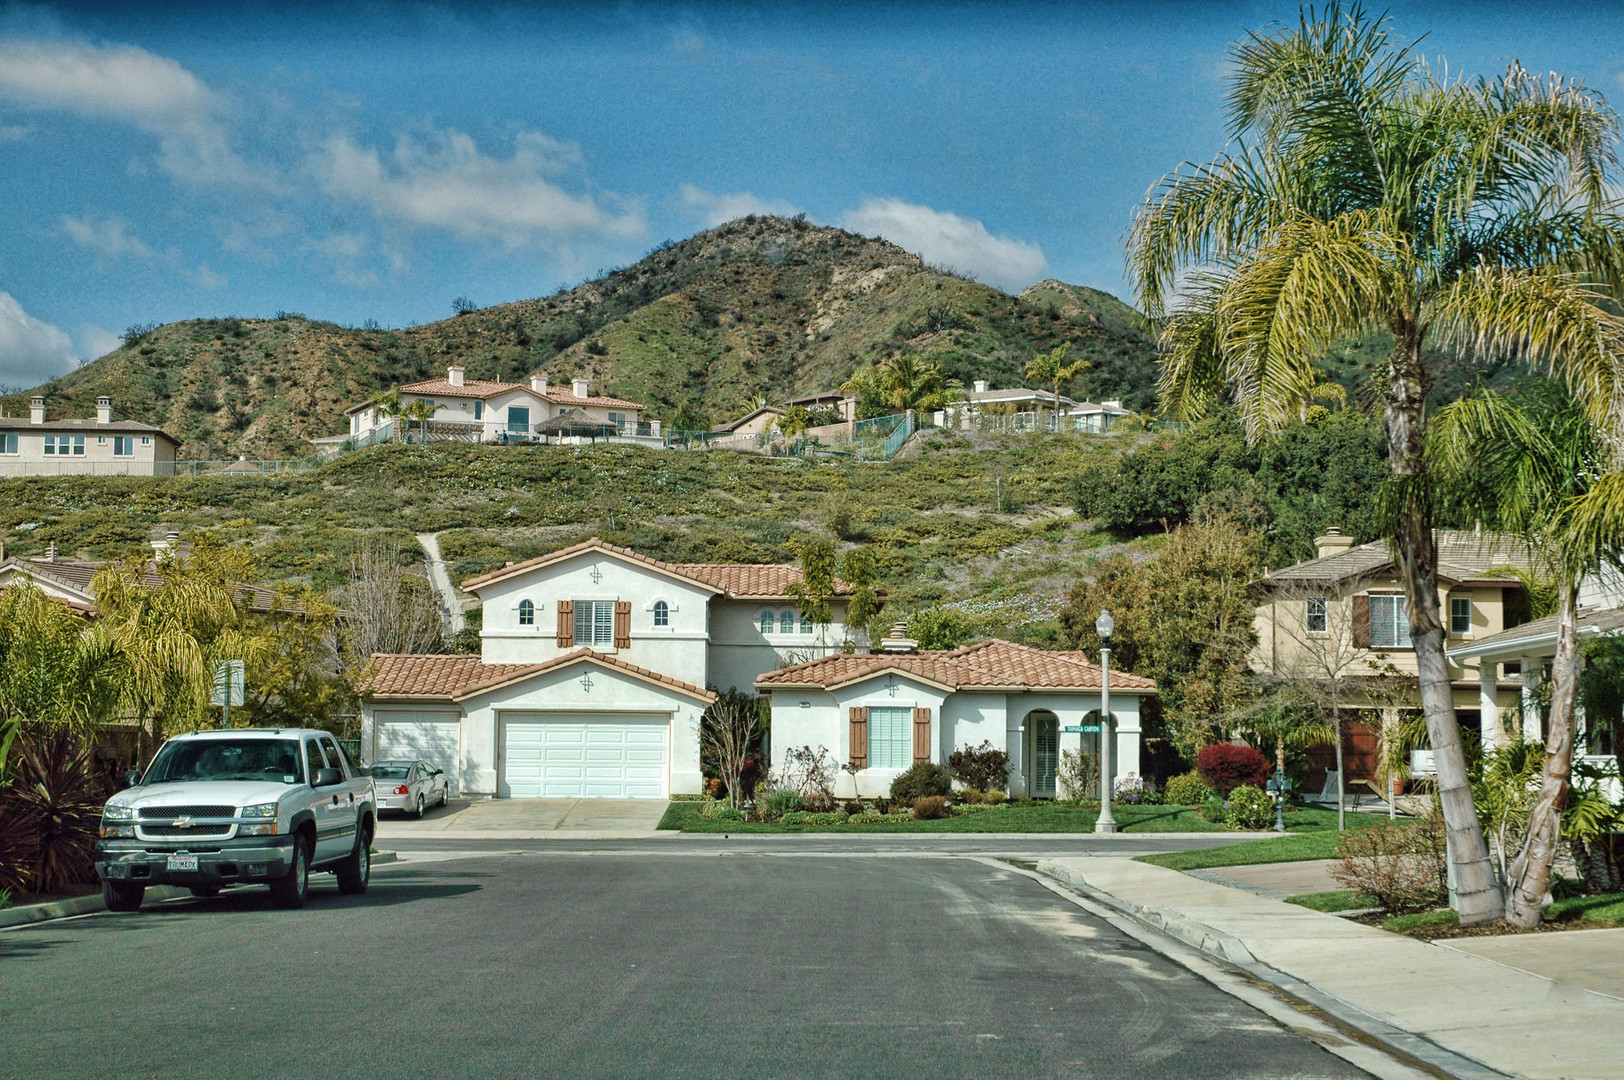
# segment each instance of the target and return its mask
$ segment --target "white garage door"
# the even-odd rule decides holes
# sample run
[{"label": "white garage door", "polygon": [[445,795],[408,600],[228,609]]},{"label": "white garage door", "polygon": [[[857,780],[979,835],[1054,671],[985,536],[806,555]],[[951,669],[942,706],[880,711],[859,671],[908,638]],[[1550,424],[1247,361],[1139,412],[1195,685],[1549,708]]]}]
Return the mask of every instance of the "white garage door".
[{"label": "white garage door", "polygon": [[424,760],[446,771],[453,794],[460,794],[459,715],[453,713],[381,712],[376,714],[377,730],[375,760]]},{"label": "white garage door", "polygon": [[503,772],[500,795],[518,798],[665,798],[667,785],[667,717],[506,714],[503,719]]}]

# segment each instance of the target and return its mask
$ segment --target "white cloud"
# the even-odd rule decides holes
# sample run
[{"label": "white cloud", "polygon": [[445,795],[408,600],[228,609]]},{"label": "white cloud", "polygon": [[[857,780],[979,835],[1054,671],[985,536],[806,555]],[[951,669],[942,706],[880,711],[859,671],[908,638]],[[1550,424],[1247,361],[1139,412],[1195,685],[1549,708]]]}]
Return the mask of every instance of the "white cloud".
[{"label": "white cloud", "polygon": [[1046,276],[1048,263],[1040,247],[1008,236],[993,236],[980,221],[900,200],[868,197],[858,207],[842,216],[840,226],[863,235],[880,236],[919,255],[928,263],[944,266],[1011,292],[1019,290]]},{"label": "white cloud", "polygon": [[182,271],[183,276],[196,287],[206,290],[215,290],[227,285],[229,280],[206,265],[199,265],[194,269]]},{"label": "white cloud", "polygon": [[70,336],[58,327],[30,316],[10,294],[0,290],[0,384],[17,387],[33,387],[72,370],[77,359]]},{"label": "white cloud", "polygon": [[203,81],[174,60],[128,45],[99,46],[70,40],[11,40],[0,40],[0,97],[26,107],[61,111],[124,123],[159,137],[158,165],[176,178],[195,183],[265,188],[274,182],[266,171],[253,167],[232,149],[230,134],[219,118],[223,102]]},{"label": "white cloud", "polygon": [[76,336],[80,354],[89,359],[99,358],[119,347],[123,343],[120,336],[104,328],[91,324],[85,324],[79,327]]},{"label": "white cloud", "polygon": [[93,251],[103,260],[113,260],[127,255],[142,258],[151,258],[153,251],[128,229],[124,222],[115,217],[109,217],[97,223],[88,213],[82,219],[64,215],[61,220],[61,228],[75,243]]},{"label": "white cloud", "polygon": [[480,152],[472,137],[458,131],[432,132],[424,142],[402,134],[388,156],[338,135],[327,140],[312,165],[328,193],[360,203],[381,219],[416,228],[441,229],[466,239],[492,241],[516,247],[573,235],[634,237],[647,230],[641,208],[608,196],[569,193],[550,179],[578,168],[583,163],[579,149],[535,132],[521,132],[515,137],[512,157],[500,160]]},{"label": "white cloud", "polygon": [[790,216],[799,212],[798,208],[785,201],[760,197],[748,192],[713,193],[692,184],[685,183],[680,186],[680,197],[684,205],[707,227],[712,227],[753,214]]}]

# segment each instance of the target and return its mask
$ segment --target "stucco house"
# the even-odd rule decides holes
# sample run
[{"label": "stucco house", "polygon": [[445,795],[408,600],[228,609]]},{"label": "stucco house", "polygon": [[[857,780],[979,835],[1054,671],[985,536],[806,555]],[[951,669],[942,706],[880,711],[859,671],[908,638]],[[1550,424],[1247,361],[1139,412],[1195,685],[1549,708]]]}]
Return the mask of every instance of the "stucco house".
[{"label": "stucco house", "polygon": [[[1044,650],[994,639],[951,650],[916,650],[913,642],[896,633],[881,643],[880,651],[863,655],[834,655],[762,674],[754,685],[771,699],[772,768],[782,770],[787,749],[803,746],[827,748],[838,762],[857,765],[856,774],[841,774],[836,794],[842,797],[888,795],[892,779],[918,761],[946,764],[954,749],[988,742],[1011,755],[1010,795],[1053,798],[1056,794],[1056,773],[1061,751],[1083,749],[1097,756],[1101,735],[1078,730],[1100,722],[1102,670],[1085,653]],[[1154,680],[1114,670],[1110,675],[1111,714],[1115,722],[1113,776],[1140,771],[1141,700],[1156,693]]]},{"label": "stucco house", "polygon": [[[463,366],[449,366],[446,377],[400,386],[402,404],[425,401],[435,407],[430,423],[440,432],[460,433],[483,443],[507,437],[532,438],[540,425],[562,413],[576,409],[595,422],[611,425],[625,436],[636,435],[644,406],[633,401],[592,393],[587,379],[574,379],[569,388],[550,386],[545,376],[533,375],[528,384],[468,380]],[[384,429],[401,422],[385,414],[376,402],[370,401],[347,409],[349,429],[345,439],[381,438]]]},{"label": "stucco house", "polygon": [[675,564],[594,539],[462,582],[462,589],[476,596],[483,612],[480,656],[378,655],[361,722],[364,760],[416,756],[443,765],[462,794],[502,797],[660,797],[702,791],[697,723],[718,689],[749,689],[764,671],[838,651],[847,636],[843,622],[850,589],[837,582],[830,625],[819,627],[799,612],[787,589],[802,576],[794,565]]},{"label": "stucco house", "polygon": [[45,397],[33,395],[28,419],[0,417],[0,476],[60,475],[64,474],[172,476],[178,442],[158,427],[140,422],[113,420],[111,396],[98,397],[96,418],[48,418]]},{"label": "stucco house", "polygon": [[1120,418],[1131,413],[1118,399],[1096,402],[1080,401],[1045,390],[1017,387],[993,390],[987,380],[976,380],[958,403],[934,413],[933,421],[937,427],[970,429],[991,426],[1013,431],[1030,430],[1105,432]]}]

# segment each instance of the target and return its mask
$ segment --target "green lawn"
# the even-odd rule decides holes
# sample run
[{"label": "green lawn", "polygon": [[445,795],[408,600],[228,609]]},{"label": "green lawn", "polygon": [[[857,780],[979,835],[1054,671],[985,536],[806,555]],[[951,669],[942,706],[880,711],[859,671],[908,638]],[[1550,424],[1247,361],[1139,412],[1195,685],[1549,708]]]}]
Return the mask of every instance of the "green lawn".
[{"label": "green lawn", "polygon": [[[1334,810],[1304,808],[1286,813],[1289,835],[1278,839],[1256,840],[1193,851],[1143,856],[1138,860],[1178,870],[1203,869],[1242,865],[1326,859],[1335,857],[1336,815]],[[1378,815],[1349,813],[1346,818],[1349,828],[1367,827],[1385,819]]]},{"label": "green lawn", "polygon": [[[879,832],[930,833],[1065,833],[1092,832],[1098,810],[1051,803],[1011,807],[936,820],[830,825],[759,823],[713,821],[700,816],[700,802],[672,802],[657,827],[694,833],[780,833],[803,832],[854,833]],[[1132,833],[1205,832],[1223,831],[1221,827],[1199,818],[1191,808],[1166,806],[1114,806],[1114,815],[1122,831]]]},{"label": "green lawn", "polygon": [[1330,913],[1363,909],[1377,906],[1371,899],[1351,890],[1334,890],[1325,892],[1314,893],[1288,897],[1285,902],[1322,912]]}]

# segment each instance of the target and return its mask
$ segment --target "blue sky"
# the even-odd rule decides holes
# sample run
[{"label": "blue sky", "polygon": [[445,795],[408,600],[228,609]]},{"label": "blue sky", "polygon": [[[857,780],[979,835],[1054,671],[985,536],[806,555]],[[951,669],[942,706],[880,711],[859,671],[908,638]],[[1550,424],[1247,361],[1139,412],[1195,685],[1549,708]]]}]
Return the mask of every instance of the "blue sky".
[{"label": "blue sky", "polygon": [[[221,3],[0,6],[0,386],[31,386],[111,349],[124,326],[201,316],[296,311],[342,323],[399,326],[446,317],[456,295],[488,304],[537,296],[639,258],[656,244],[749,212],[805,212],[812,220],[884,237],[1012,292],[1047,276],[1123,293],[1121,236],[1132,207],[1162,172],[1221,150],[1225,49],[1248,28],[1296,16],[1293,4],[840,4],[274,5]],[[1435,3],[1394,8],[1395,30],[1412,37],[1432,31],[1423,49],[1455,70],[1492,75],[1513,55],[1534,70],[1557,70],[1624,98],[1624,8]]]}]

